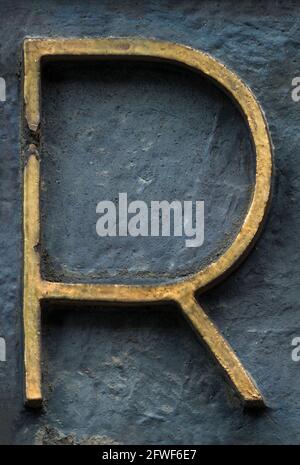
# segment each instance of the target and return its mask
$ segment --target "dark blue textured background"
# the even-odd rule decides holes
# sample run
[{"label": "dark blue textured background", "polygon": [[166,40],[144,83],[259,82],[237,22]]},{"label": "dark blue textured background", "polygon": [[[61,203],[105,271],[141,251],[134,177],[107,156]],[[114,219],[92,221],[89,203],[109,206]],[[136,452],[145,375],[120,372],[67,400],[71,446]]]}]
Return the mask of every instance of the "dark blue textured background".
[{"label": "dark blue textured background", "polygon": [[[299,180],[300,170],[298,161],[300,106],[293,102],[290,95],[292,78],[299,75],[300,7],[296,2],[212,1],[83,2],[0,1],[0,73],[7,81],[7,103],[0,103],[0,258],[0,333],[7,341],[7,363],[0,362],[0,442],[35,443],[215,443],[300,443],[300,386],[299,365],[291,360],[291,339],[300,335],[299,310]],[[276,178],[270,216],[262,237],[251,255],[238,271],[204,297],[207,310],[230,342],[263,391],[270,408],[259,414],[244,412],[208,355],[176,309],[167,307],[120,309],[95,307],[77,311],[75,307],[46,309],[43,327],[45,409],[41,412],[26,411],[22,404],[22,382],[21,277],[22,270],[21,221],[20,124],[21,104],[20,94],[21,47],[24,36],[134,36],[153,37],[183,43],[207,51],[238,73],[256,94],[265,111],[273,139],[276,165]],[[44,220],[45,245],[53,262],[45,261],[46,273],[54,265],[54,273],[61,273],[59,267],[65,259],[68,267],[79,266],[79,271],[89,272],[91,264],[69,254],[65,256],[51,246],[51,231]],[[68,82],[48,79],[49,85],[44,104],[55,118],[55,88],[59,93]],[[194,94],[182,93],[185,77],[178,79],[173,105],[176,111],[181,110],[181,99],[189,99]],[[182,125],[191,131],[190,146],[197,143],[197,125],[185,118],[178,122],[177,134]],[[81,66],[77,80],[67,93],[65,111],[66,115],[85,71]],[[45,193],[45,205],[58,209],[56,193],[50,182]],[[119,86],[113,83],[104,90],[112,93],[111,110],[115,111]],[[45,121],[45,150],[51,152],[51,121]],[[180,187],[180,172],[194,162],[192,157],[178,160],[178,182]],[[206,93],[204,84],[199,93],[199,99],[213,99],[214,89]],[[158,98],[160,91],[148,85],[147,95]],[[61,119],[61,133],[56,136],[62,145],[66,142]],[[234,135],[231,131],[221,136],[230,144]],[[135,174],[143,176],[145,166],[141,162]],[[193,114],[201,116],[201,108],[194,103]],[[69,131],[80,128],[81,122],[79,117]],[[72,170],[65,180],[72,190]],[[98,147],[98,139],[91,137],[92,148]],[[225,114],[232,112],[230,104],[225,102]],[[132,136],[128,146],[130,152],[136,139]],[[47,163],[59,179],[59,170]],[[146,139],[154,136],[145,129]],[[145,74],[140,86],[148,83]],[[214,108],[209,104],[208,119]],[[167,183],[170,200],[173,191]],[[238,119],[241,134],[244,125]],[[163,146],[168,151],[167,136]],[[134,89],[130,89],[135,106]],[[120,105],[130,104],[123,98]],[[105,122],[109,128],[110,113]],[[85,91],[93,88],[91,81]],[[149,115],[141,111],[141,118]],[[54,163],[63,163],[58,157]],[[105,123],[100,129],[105,132]]]},{"label": "dark blue textured background", "polygon": [[[76,281],[97,281],[119,283],[148,283],[175,279],[197,271],[223,251],[237,233],[245,216],[255,178],[255,162],[248,129],[235,105],[213,84],[198,75],[179,68],[126,62],[96,64],[92,61],[84,65],[77,62],[44,66],[42,93],[41,155],[42,161],[42,239],[43,273],[49,279]],[[99,237],[96,232],[96,206],[100,200],[111,200],[118,206],[119,193],[127,193],[128,201],[143,200],[150,210],[152,201],[204,200],[205,216],[205,240],[201,247],[185,247],[186,236],[174,237],[171,227],[171,237]]]}]

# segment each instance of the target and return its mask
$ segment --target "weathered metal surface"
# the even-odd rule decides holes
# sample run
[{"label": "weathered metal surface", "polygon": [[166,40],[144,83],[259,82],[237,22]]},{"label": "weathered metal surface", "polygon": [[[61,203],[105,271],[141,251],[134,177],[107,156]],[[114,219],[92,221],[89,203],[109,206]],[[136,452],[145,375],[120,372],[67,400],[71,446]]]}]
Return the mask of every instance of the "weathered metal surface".
[{"label": "weathered metal surface", "polygon": [[[299,211],[296,207],[299,200],[298,180],[299,176],[299,107],[290,99],[291,81],[299,72],[299,26],[300,8],[297,2],[288,1],[283,4],[266,1],[217,2],[212,0],[181,2],[140,2],[132,8],[132,2],[69,2],[58,7],[57,2],[1,2],[1,74],[7,81],[7,102],[0,104],[1,122],[0,132],[1,162],[0,172],[1,214],[10,220],[0,223],[1,250],[0,335],[6,337],[7,362],[0,365],[0,422],[1,442],[79,443],[83,442],[106,443],[277,443],[299,442],[299,420],[300,379],[299,365],[291,360],[291,339],[299,334]],[[42,413],[23,410],[21,331],[22,312],[21,297],[22,284],[21,211],[22,194],[19,161],[19,125],[22,100],[19,94],[21,49],[24,38],[30,36],[145,36],[186,44],[209,53],[235,71],[252,89],[265,110],[275,149],[277,174],[270,217],[260,242],[240,269],[221,284],[202,296],[207,311],[233,346],[265,395],[269,409],[256,415],[247,414],[241,410],[217,371],[182,318],[177,313],[159,305],[150,312],[148,308],[108,310],[104,308],[77,312],[77,302],[68,310],[65,305],[43,313],[47,320],[43,328],[43,365],[46,405]],[[61,163],[46,164],[53,178],[47,187],[62,192],[57,183]],[[187,178],[185,166],[195,170],[190,160],[185,159],[177,165]],[[84,97],[65,99],[69,109]],[[111,124],[110,103],[107,99],[105,107],[107,119]],[[64,120],[58,116],[56,138]],[[65,176],[65,185],[70,186],[70,173]],[[187,119],[182,129],[188,129],[191,121]],[[228,138],[222,133],[219,139],[224,143]],[[76,113],[70,122],[76,126]],[[144,122],[142,118],[137,124],[139,130]],[[73,94],[80,87],[73,84]],[[201,111],[196,109],[200,124]],[[130,96],[141,95],[131,90]],[[224,214],[229,214],[224,201]],[[60,80],[59,88],[66,89]],[[85,95],[90,95],[91,85]]]},{"label": "weathered metal surface", "polygon": [[24,44],[24,93],[25,115],[29,129],[35,133],[40,127],[40,80],[42,60],[49,57],[64,56],[109,58],[122,56],[133,58],[160,60],[177,63],[202,73],[213,80],[227,91],[239,106],[248,124],[255,148],[256,166],[256,174],[251,203],[243,224],[236,238],[223,255],[196,274],[171,284],[164,284],[153,286],[63,283],[48,282],[43,279],[41,274],[39,246],[40,242],[39,197],[40,176],[38,154],[30,155],[25,167],[24,184],[24,296],[25,376],[26,403],[32,407],[42,402],[41,379],[40,301],[53,299],[62,300],[124,302],[159,302],[166,301],[177,302],[182,308],[185,315],[197,332],[201,336],[237,391],[244,403],[249,406],[264,405],[263,398],[252,380],[230,347],[196,301],[194,293],[219,281],[230,272],[247,252],[252,245],[262,227],[271,194],[272,161],[271,144],[267,127],[261,110],[251,91],[235,74],[206,54],[181,45],[145,39],[124,38],[110,39],[27,39]]}]

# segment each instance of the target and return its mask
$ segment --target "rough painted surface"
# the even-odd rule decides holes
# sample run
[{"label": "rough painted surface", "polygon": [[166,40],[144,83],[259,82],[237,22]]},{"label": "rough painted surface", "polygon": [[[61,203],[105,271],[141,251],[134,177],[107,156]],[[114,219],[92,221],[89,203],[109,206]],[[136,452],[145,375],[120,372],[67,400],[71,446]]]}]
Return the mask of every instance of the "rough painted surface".
[{"label": "rough painted surface", "polygon": [[[0,32],[0,73],[7,81],[7,103],[0,102],[0,212],[1,216],[0,231],[0,335],[7,341],[7,363],[0,362],[0,442],[33,443],[196,443],[300,443],[300,384],[299,365],[291,360],[291,340],[300,335],[299,284],[299,183],[300,171],[298,158],[300,113],[290,94],[292,78],[299,75],[300,7],[296,2],[211,1],[158,2],[84,2],[71,1],[59,6],[56,1],[40,2],[0,1],[2,22]],[[266,397],[269,409],[259,414],[243,412],[218,370],[176,309],[167,307],[121,309],[107,308],[46,308],[43,328],[45,407],[42,412],[26,411],[22,405],[21,257],[20,108],[20,69],[21,47],[24,36],[31,36],[145,36],[180,42],[209,52],[238,73],[251,87],[265,110],[275,147],[276,173],[274,196],[269,219],[262,237],[252,254],[237,272],[202,298],[211,316],[231,343],[257,382]],[[51,110],[51,85],[46,98]],[[181,104],[177,99],[174,104],[178,112]],[[89,271],[91,264],[87,262],[84,272]],[[150,85],[149,95],[155,91]],[[138,169],[144,174],[142,163]],[[195,129],[191,140],[195,142]],[[196,112],[201,112],[194,102]]]},{"label": "rough painted surface", "polygon": [[[76,281],[101,281],[119,283],[146,283],[170,280],[195,272],[213,259],[229,245],[241,226],[249,203],[255,176],[255,164],[248,130],[235,106],[216,86],[195,74],[179,68],[136,63],[102,63],[98,65],[93,62],[86,64],[48,65],[43,76],[42,100],[43,118],[41,127],[42,147],[42,235],[43,273],[49,279]],[[96,213],[96,206],[100,200],[114,201],[118,209],[119,193],[127,193],[128,201],[142,200],[147,204],[149,233],[151,201],[188,201],[205,200],[205,240],[201,247],[186,247],[187,236],[174,237],[172,227],[170,237],[99,237],[96,232],[96,223],[100,215]]]}]

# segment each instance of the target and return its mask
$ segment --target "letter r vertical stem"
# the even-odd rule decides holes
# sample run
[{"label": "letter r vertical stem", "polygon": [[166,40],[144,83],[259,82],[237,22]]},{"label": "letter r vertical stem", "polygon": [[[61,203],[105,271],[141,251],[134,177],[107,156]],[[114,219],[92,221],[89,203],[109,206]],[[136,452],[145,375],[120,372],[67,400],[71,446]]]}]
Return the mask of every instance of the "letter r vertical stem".
[{"label": "letter r vertical stem", "polygon": [[36,151],[36,155],[31,153],[24,170],[24,200],[23,209],[24,259],[24,284],[23,307],[24,343],[25,395],[27,404],[33,407],[40,406],[42,401],[41,384],[41,318],[39,292],[40,277],[38,244],[40,232],[39,229],[39,177],[40,167]]}]

